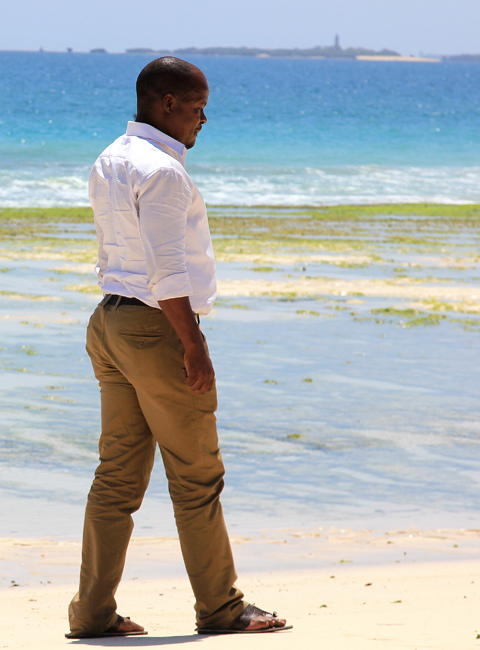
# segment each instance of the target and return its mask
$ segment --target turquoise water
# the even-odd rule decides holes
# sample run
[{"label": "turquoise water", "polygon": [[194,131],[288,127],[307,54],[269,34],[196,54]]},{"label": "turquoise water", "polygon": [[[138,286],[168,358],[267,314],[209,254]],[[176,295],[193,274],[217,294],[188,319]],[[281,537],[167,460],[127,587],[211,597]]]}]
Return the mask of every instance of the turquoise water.
[{"label": "turquoise water", "polygon": [[[212,92],[207,113],[209,122],[188,158],[189,171],[210,204],[312,204],[354,202],[403,201],[480,202],[480,63],[401,64],[324,60],[274,60],[197,57],[191,59],[206,72]],[[91,164],[103,148],[124,131],[135,110],[134,82],[139,71],[150,59],[145,56],[0,52],[0,206],[87,204],[86,182]]]}]

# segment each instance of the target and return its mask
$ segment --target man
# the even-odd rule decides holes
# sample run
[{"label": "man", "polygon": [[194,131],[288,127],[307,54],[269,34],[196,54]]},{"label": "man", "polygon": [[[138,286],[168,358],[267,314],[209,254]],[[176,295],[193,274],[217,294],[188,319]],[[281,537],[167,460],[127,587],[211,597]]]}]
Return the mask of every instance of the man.
[{"label": "man", "polygon": [[127,132],[103,152],[94,165],[90,179],[90,192],[99,246],[99,259],[96,269],[104,297],[93,314],[87,330],[87,347],[101,390],[102,422],[99,463],[88,499],[85,518],[80,587],[69,608],[70,638],[146,633],[143,627],[117,614],[114,595],[120,581],[133,524],[130,515],[140,507],[152,471],[156,442],[160,448],[169,484],[184,561],[196,599],[197,632],[272,631],[286,629],[285,620],[245,603],[242,592],[235,586],[236,574],[220,501],[224,473],[215,426],[216,394],[213,368],[198,317],[209,312],[216,296],[215,266],[204,201],[185,171],[185,155],[207,120],[204,111],[209,95],[208,81],[198,68],[175,57],[163,57],[148,64],[137,77],[137,120],[128,124]]}]

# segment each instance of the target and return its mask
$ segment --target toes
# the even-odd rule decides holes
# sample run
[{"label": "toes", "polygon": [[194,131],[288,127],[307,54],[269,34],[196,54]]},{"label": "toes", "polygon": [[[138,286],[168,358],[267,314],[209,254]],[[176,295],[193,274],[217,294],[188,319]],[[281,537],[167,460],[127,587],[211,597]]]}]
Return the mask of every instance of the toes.
[{"label": "toes", "polygon": [[130,617],[125,617],[123,621],[119,624],[118,630],[124,632],[139,631],[144,631],[144,627],[141,626],[137,624],[130,619]]},{"label": "toes", "polygon": [[246,629],[249,630],[263,629],[271,627],[270,621],[267,617],[263,616],[252,617]]},{"label": "toes", "polygon": [[279,619],[270,615],[261,615],[263,616],[258,616],[251,619],[249,624],[246,629],[251,630],[265,629],[275,627],[284,627],[286,623],[286,619]]}]

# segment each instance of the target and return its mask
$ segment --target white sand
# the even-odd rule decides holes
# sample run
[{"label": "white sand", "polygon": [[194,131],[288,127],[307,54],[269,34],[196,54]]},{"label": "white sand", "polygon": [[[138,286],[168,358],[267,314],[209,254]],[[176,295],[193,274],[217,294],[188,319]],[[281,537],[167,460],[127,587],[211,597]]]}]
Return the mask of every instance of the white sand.
[{"label": "white sand", "polygon": [[301,278],[287,281],[243,280],[224,280],[218,282],[218,296],[263,296],[292,293],[301,296],[326,295],[356,295],[439,300],[450,300],[474,302],[480,300],[480,288],[476,286],[452,286],[440,284],[429,284],[421,282],[413,282],[407,279],[385,280],[345,280],[321,278]]},{"label": "white sand", "polygon": [[[267,609],[275,609],[295,626],[292,631],[263,635],[238,635],[226,637],[198,637],[194,632],[193,597],[185,575],[162,578],[155,575],[150,579],[124,578],[117,595],[119,612],[130,616],[149,630],[149,636],[69,642],[63,635],[67,631],[66,608],[77,584],[39,584],[38,577],[44,582],[55,566],[64,565],[67,577],[73,569],[76,573],[80,544],[33,540],[2,540],[0,547],[1,560],[13,570],[26,563],[31,577],[30,583],[0,589],[2,620],[0,648],[42,650],[73,646],[139,647],[168,645],[230,649],[353,650],[389,649],[416,650],[427,648],[438,650],[465,650],[479,646],[476,636],[480,626],[480,561],[478,557],[478,531],[406,531],[377,535],[364,531],[318,531],[306,534],[285,532],[276,539],[263,539],[265,563],[269,549],[280,548],[282,535],[287,539],[282,546],[284,557],[293,561],[303,553],[310,554],[309,569],[264,571],[242,574],[239,584],[250,600]],[[128,562],[132,565],[148,558],[151,568],[159,560],[180,565],[177,540],[146,538],[133,542]],[[234,544],[236,554],[250,550],[258,553],[258,541],[237,540]]]}]

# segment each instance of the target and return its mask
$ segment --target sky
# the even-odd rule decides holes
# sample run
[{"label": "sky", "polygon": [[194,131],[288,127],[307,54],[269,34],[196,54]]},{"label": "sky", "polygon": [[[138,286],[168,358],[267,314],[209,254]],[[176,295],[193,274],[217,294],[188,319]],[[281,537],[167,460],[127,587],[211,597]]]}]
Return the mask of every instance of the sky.
[{"label": "sky", "polygon": [[49,51],[63,51],[70,46],[75,51],[88,51],[101,46],[111,52],[121,52],[134,47],[148,47],[157,50],[187,47],[230,46],[306,48],[318,45],[331,45],[338,32],[342,47],[359,46],[377,50],[387,47],[405,55],[422,53],[434,54],[480,53],[480,0],[240,0],[143,0],[137,3],[129,0],[1,0],[2,20],[0,26],[0,50],[36,50],[41,47]]}]

